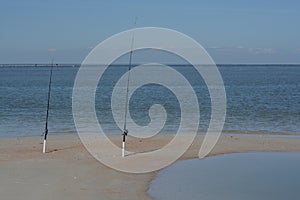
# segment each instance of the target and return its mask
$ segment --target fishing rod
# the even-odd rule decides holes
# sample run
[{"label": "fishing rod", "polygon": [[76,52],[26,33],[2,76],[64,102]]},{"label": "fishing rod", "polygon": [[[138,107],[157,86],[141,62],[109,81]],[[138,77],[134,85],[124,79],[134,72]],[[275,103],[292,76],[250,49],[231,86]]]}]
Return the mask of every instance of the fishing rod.
[{"label": "fishing rod", "polygon": [[[129,99],[128,95],[129,91],[130,73],[130,71],[132,67],[132,57],[133,53],[134,37],[134,30],[133,33],[131,43],[131,47],[129,59],[128,71],[127,82],[126,94],[125,101],[125,108],[124,123],[123,132],[122,137],[123,135],[122,142],[122,157],[125,157],[125,146],[126,136],[128,135],[127,122],[127,117],[128,107]],[[134,26],[136,26],[137,16],[135,19]]]},{"label": "fishing rod", "polygon": [[50,105],[51,89],[52,78],[53,66],[53,58],[52,60],[50,74],[49,78],[48,93],[47,108],[46,115],[45,130],[44,134],[43,149],[43,153],[46,153],[46,143],[48,132],[48,123],[49,111]]}]

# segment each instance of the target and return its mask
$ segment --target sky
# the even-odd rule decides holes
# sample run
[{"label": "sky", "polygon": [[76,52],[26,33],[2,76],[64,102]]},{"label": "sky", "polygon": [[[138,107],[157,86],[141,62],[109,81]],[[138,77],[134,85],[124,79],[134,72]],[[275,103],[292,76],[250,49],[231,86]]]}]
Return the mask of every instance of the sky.
[{"label": "sky", "polygon": [[0,0],[0,63],[49,63],[53,56],[58,63],[81,63],[91,50],[102,41],[115,34],[134,27],[134,18],[138,18],[136,27],[162,27],[177,30],[193,38],[202,45],[216,62],[221,64],[242,63],[273,63],[277,64],[288,63],[300,63],[300,28],[299,24],[300,16],[300,1],[296,0],[190,0],[183,1],[171,0],[156,0],[146,1],[130,0],[126,1],[118,0],[53,0],[49,1],[37,0]]}]

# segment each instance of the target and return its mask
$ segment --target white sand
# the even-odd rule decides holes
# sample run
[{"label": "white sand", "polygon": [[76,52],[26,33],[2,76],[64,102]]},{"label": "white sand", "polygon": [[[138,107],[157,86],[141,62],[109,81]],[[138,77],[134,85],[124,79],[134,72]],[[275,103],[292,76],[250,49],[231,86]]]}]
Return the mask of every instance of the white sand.
[{"label": "white sand", "polygon": [[[87,200],[98,199],[151,199],[146,193],[150,182],[154,178],[156,173],[138,174],[129,174],[116,171],[105,166],[93,158],[85,149],[78,138],[79,137],[57,137],[48,139],[48,154],[41,154],[42,148],[42,138],[25,138],[1,139],[0,144],[0,197],[4,200],[10,200],[29,199],[33,200],[62,199],[83,199]],[[300,152],[300,138],[248,136],[240,135],[242,136],[222,136],[209,156],[239,152]],[[142,140],[134,141],[129,139],[127,147],[131,150],[140,152],[158,148],[166,144],[172,136],[170,135],[158,136],[153,140]],[[190,148],[179,160],[197,157],[203,136],[198,136]],[[120,145],[121,136],[113,136],[112,139],[116,144]]]}]

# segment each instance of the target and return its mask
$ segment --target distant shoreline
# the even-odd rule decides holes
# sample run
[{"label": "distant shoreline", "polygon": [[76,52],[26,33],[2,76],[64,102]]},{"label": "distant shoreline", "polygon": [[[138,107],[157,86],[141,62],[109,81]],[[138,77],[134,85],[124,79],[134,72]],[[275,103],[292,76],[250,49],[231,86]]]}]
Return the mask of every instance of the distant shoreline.
[{"label": "distant shoreline", "polygon": [[[248,63],[242,63],[238,64],[215,64],[220,67],[237,66],[242,66],[240,67],[247,66],[300,66],[300,63],[281,63],[283,64],[275,63],[252,63],[254,64]],[[4,64],[0,64],[0,67],[47,67],[51,66],[51,63],[23,63],[25,64],[19,63],[10,63],[12,64],[6,63],[2,63]],[[81,63],[54,63],[57,64],[61,67],[77,67],[81,66]],[[177,64],[167,63],[164,65],[179,66],[184,66],[187,64]],[[111,66],[125,66],[129,64],[127,63],[122,63],[118,64],[114,64]],[[141,63],[134,63],[131,65],[141,65]],[[104,64],[100,64],[96,66],[102,65],[106,65]]]}]

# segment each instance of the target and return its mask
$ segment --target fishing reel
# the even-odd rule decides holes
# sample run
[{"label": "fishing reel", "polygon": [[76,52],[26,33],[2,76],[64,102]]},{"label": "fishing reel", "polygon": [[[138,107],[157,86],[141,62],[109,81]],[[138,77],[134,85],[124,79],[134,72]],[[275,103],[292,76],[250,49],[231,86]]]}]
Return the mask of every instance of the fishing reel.
[{"label": "fishing reel", "polygon": [[125,136],[127,136],[128,132],[127,128],[126,130],[125,128],[123,134]]}]

